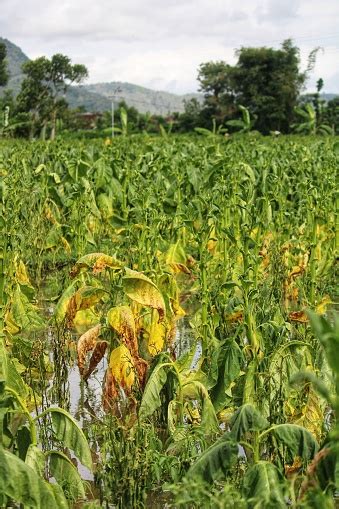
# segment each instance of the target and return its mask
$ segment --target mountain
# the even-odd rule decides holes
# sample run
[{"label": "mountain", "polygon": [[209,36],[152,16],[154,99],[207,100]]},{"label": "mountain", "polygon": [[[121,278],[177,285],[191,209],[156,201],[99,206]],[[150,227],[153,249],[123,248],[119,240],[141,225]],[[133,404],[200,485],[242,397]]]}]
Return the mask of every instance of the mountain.
[{"label": "mountain", "polygon": [[[4,43],[6,47],[7,53],[7,61],[9,76],[9,82],[5,88],[13,90],[15,96],[20,91],[21,83],[24,77],[22,72],[21,67],[25,62],[29,61],[29,59],[23,52],[20,48],[8,40],[0,37],[0,43]],[[4,89],[4,87],[0,87],[0,91]]]},{"label": "mountain", "polygon": [[[195,94],[178,95],[172,93],[156,91],[140,86],[128,83],[116,82],[109,83],[99,83],[95,84],[70,87],[67,93],[66,98],[71,108],[76,108],[82,106],[89,112],[102,112],[111,109],[111,97],[115,91],[114,103],[124,100],[129,106],[133,106],[142,113],[147,113],[164,115],[176,111],[180,112],[184,111],[184,100],[188,100],[195,97],[199,100],[202,96]],[[8,69],[10,77],[6,87],[0,87],[0,94],[7,89],[12,89],[15,96],[20,92],[21,83],[24,78],[21,67],[29,59],[20,48],[7,39],[0,37],[0,43],[6,44],[7,54]]]},{"label": "mountain", "polygon": [[88,85],[84,85],[80,87],[73,87],[71,94],[67,97],[72,108],[84,104],[89,111],[103,111],[111,108],[112,97],[114,97],[114,103],[116,104],[123,99],[129,106],[134,106],[139,112],[165,115],[172,112],[184,112],[184,102],[194,98],[200,101],[202,100],[202,94],[189,94],[179,95],[163,91],[155,91],[138,85],[122,82],[112,82],[108,83],[100,83]]}]

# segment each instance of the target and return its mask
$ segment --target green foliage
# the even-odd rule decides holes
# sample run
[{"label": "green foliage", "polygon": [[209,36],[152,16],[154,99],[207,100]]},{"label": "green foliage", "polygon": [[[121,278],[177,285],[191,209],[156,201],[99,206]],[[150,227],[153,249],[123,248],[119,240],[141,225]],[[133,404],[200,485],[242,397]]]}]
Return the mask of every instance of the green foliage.
[{"label": "green foliage", "polygon": [[9,76],[8,75],[7,69],[6,58],[7,53],[5,44],[4,43],[0,43],[0,86],[2,86],[6,85]]},{"label": "green foliage", "polygon": [[194,478],[198,477],[207,482],[212,482],[212,481],[226,476],[227,474],[235,464],[238,447],[226,433],[224,436],[217,440],[214,444],[204,451],[187,472],[187,478]]},{"label": "green foliage", "polygon": [[73,83],[80,83],[88,76],[88,72],[85,66],[78,64],[72,65],[70,60],[67,56],[59,54],[54,54],[50,60],[45,57],[40,57],[33,61],[29,61],[23,65],[23,72],[26,76],[22,84],[20,93],[18,97],[18,102],[25,111],[30,111],[32,118],[32,124],[31,137],[33,136],[34,122],[39,121],[42,123],[42,137],[44,140],[47,121],[51,121],[51,131],[50,138],[55,139],[57,114],[66,107],[63,97],[69,87]]},{"label": "green foliage", "polygon": [[238,442],[242,439],[247,432],[261,431],[267,427],[268,423],[266,419],[261,415],[257,409],[250,404],[245,404],[240,407],[236,412],[232,418],[230,424],[231,430],[231,434]]},{"label": "green foliage", "polygon": [[[13,140],[1,141],[0,170],[0,199],[2,235],[0,239],[0,311],[2,338],[0,353],[0,426],[2,448],[33,470],[44,483],[54,470],[58,483],[52,494],[71,501],[84,497],[84,488],[73,462],[91,466],[93,451],[95,477],[103,504],[124,507],[143,507],[155,503],[153,496],[161,496],[161,503],[208,507],[285,504],[291,502],[296,508],[329,501],[337,488],[337,367],[336,359],[337,325],[332,308],[334,291],[336,170],[339,155],[335,139],[319,137],[221,138],[216,121],[207,135],[193,138],[166,134],[161,138],[121,136],[108,144],[99,139],[92,142],[19,143]],[[67,412],[78,367],[82,375],[79,406],[73,418]],[[183,494],[188,478],[197,491]],[[91,436],[90,449],[85,439],[86,428]]]},{"label": "green foliage", "polygon": [[272,464],[267,461],[260,461],[248,469],[244,478],[243,491],[244,495],[249,502],[249,507],[260,507],[271,508],[276,507],[283,509],[286,507],[286,503],[284,495],[284,486],[282,481],[282,477],[278,469]]}]

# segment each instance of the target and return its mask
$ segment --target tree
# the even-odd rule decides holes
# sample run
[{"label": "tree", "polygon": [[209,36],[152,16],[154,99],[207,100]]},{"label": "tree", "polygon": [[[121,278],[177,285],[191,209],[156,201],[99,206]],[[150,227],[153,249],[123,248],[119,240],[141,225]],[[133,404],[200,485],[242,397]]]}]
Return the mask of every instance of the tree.
[{"label": "tree", "polygon": [[310,54],[308,68],[305,72],[300,71],[299,49],[289,39],[283,42],[280,49],[262,47],[258,48],[244,47],[236,51],[237,63],[233,67],[224,62],[209,62],[201,65],[198,74],[198,79],[205,98],[204,111],[209,113],[210,118],[215,118],[219,123],[232,118],[240,105],[244,106],[255,120],[254,128],[264,133],[275,131],[289,132],[291,124],[294,118],[298,97],[306,81],[308,74],[315,62],[317,49]]},{"label": "tree", "polygon": [[339,134],[339,96],[335,97],[327,103],[324,113],[324,118],[325,122],[329,124],[332,128],[335,133],[335,134]]},{"label": "tree", "polygon": [[23,65],[23,71],[26,76],[22,85],[18,100],[22,107],[31,112],[33,122],[39,120],[42,126],[42,136],[44,139],[47,122],[51,121],[51,131],[50,138],[54,140],[56,132],[56,123],[59,111],[64,109],[65,105],[64,97],[69,86],[74,83],[81,83],[88,75],[87,69],[84,65],[76,64],[72,65],[69,57],[61,54],[55,54],[50,60],[45,57],[38,58]]},{"label": "tree", "polygon": [[200,89],[204,94],[205,101],[204,108],[204,113],[203,117],[207,115],[216,120],[218,125],[223,123],[226,118],[231,116],[234,111],[234,97],[232,85],[232,67],[223,61],[212,62],[202,63],[199,68],[198,75],[198,80],[200,84]]},{"label": "tree", "polygon": [[237,51],[238,61],[232,72],[233,86],[238,102],[248,108],[252,114],[257,116],[255,127],[264,134],[276,130],[284,132],[288,132],[294,117],[294,111],[299,95],[307,76],[306,72],[300,72],[299,67],[300,61],[298,48],[292,45],[292,41],[289,39],[283,42],[281,49],[265,48],[242,48]]},{"label": "tree", "polygon": [[6,58],[7,54],[6,47],[4,43],[0,43],[0,86],[4,86],[7,84],[9,76],[7,70],[7,65]]}]

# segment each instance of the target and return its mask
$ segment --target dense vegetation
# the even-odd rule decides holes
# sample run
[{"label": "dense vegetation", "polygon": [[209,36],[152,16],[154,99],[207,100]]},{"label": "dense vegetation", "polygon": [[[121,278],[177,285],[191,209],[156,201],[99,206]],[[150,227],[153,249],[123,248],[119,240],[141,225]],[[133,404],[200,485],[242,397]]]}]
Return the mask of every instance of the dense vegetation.
[{"label": "dense vegetation", "polygon": [[[12,500],[30,507],[64,507],[82,499],[84,507],[192,507],[279,507],[308,508],[333,507],[338,480],[338,323],[334,316],[335,208],[335,177],[339,156],[338,144],[333,137],[254,138],[251,134],[229,140],[215,134],[207,137],[117,137],[113,144],[99,140],[88,143],[57,141],[53,143],[6,141],[0,143],[0,202],[2,235],[0,242],[0,316],[2,332],[0,350],[0,499],[3,507]],[[71,405],[75,371],[81,375],[81,399],[75,413]],[[82,482],[75,458],[95,474],[92,483]],[[92,394],[95,379],[100,393]],[[47,483],[53,477],[58,484]]]},{"label": "dense vegetation", "polygon": [[[198,72],[198,80],[203,98],[194,97],[186,100],[183,112],[171,112],[168,107],[167,115],[155,115],[146,110],[143,98],[136,109],[132,104],[130,87],[123,86],[126,100],[118,100],[120,88],[112,83],[88,87],[84,90],[70,85],[82,83],[89,73],[82,64],[72,64],[66,55],[55,54],[50,60],[44,57],[22,63],[21,92],[12,94],[11,87],[16,90],[16,83],[8,88],[0,101],[0,111],[6,112],[0,125],[0,133],[9,137],[47,138],[54,139],[57,130],[64,137],[103,137],[117,133],[169,133],[185,133],[195,130],[201,133],[216,132],[230,134],[254,130],[265,135],[272,133],[335,134],[339,132],[339,105],[337,97],[327,102],[321,98],[320,93],[324,85],[323,80],[318,79],[316,93],[302,95],[306,82],[315,63],[318,47],[309,54],[307,70],[301,70],[298,48],[289,39],[283,42],[280,49],[243,47],[236,51],[237,63],[233,66],[223,61],[201,63]],[[101,90],[102,96],[100,102],[104,101],[106,112],[87,111],[81,99],[89,106],[95,98],[94,90]],[[6,45],[0,42],[0,85],[6,83],[7,75],[6,64]],[[69,110],[67,100],[77,98],[77,109]],[[160,103],[164,100],[159,94]],[[137,87],[131,86],[134,91]]]}]

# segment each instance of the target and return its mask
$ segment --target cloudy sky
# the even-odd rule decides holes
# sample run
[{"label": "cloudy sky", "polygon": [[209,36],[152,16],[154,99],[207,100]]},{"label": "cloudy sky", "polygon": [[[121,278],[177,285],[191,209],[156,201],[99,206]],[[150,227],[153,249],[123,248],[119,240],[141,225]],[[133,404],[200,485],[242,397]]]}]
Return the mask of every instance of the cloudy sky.
[{"label": "cloudy sky", "polygon": [[316,0],[120,0],[0,0],[0,36],[7,38],[19,46],[31,59],[43,55],[50,56],[57,52],[68,54],[74,63],[83,63],[89,68],[91,83],[102,81],[126,81],[156,89],[180,93],[197,91],[197,69],[200,63],[212,60],[225,60],[231,64],[235,62],[234,50],[243,46],[278,46],[285,38],[292,37],[301,51],[302,65],[306,66],[307,56],[314,47],[321,46],[315,70],[309,81],[308,90],[314,90],[317,78],[322,77],[325,82],[325,92],[339,92],[339,0],[328,0],[323,3]]}]

